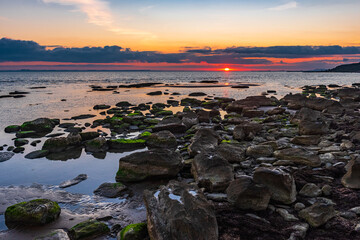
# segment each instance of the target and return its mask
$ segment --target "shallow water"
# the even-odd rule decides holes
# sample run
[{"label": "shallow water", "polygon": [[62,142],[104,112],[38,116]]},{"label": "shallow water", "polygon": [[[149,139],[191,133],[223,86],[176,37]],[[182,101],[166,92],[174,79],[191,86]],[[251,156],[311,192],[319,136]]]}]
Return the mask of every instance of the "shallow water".
[{"label": "shallow water", "polygon": [[[74,122],[81,126],[98,118],[105,118],[99,115],[102,110],[93,110],[92,107],[97,104],[108,104],[114,106],[117,102],[126,101],[136,104],[150,102],[160,102],[164,103],[172,96],[176,101],[185,98],[190,92],[204,92],[209,95],[239,99],[252,95],[257,95],[268,90],[276,90],[278,98],[290,92],[301,92],[300,87],[306,85],[327,84],[349,85],[360,82],[360,74],[324,73],[248,72],[232,72],[228,73],[218,72],[0,72],[0,95],[6,95],[13,90],[31,92],[23,98],[0,98],[0,147],[4,144],[11,146],[13,142],[14,134],[7,134],[2,131],[7,125],[18,124],[41,117],[60,118],[62,123],[67,122]],[[121,219],[122,224],[141,220],[145,220],[145,210],[141,204],[141,198],[116,199],[94,198],[93,191],[101,184],[105,182],[115,182],[115,176],[120,158],[131,153],[107,153],[105,159],[98,159],[82,150],[80,157],[63,161],[54,161],[44,158],[31,160],[23,158],[27,153],[41,148],[45,138],[41,138],[42,142],[36,148],[26,144],[25,154],[17,154],[9,160],[0,163],[0,194],[8,192],[7,186],[29,186],[35,182],[54,190],[62,182],[73,178],[80,174],[88,174],[88,179],[74,186],[64,189],[68,192],[82,194],[87,201],[75,201],[61,206],[70,211],[83,211],[89,216],[95,212],[106,212],[110,204],[119,204],[116,208],[120,216],[128,216]],[[151,87],[137,89],[118,88],[119,93],[91,91],[90,84],[103,86],[136,83],[140,82],[160,82],[164,84]],[[202,84],[189,82],[194,81],[200,82],[204,80],[214,80],[219,81],[219,85],[242,83],[256,83],[260,86],[252,86],[247,89],[238,89],[227,87],[213,87],[185,88],[180,86],[187,85],[203,86]],[[3,212],[10,203],[0,199],[1,210],[0,211],[0,230],[6,230],[4,223]],[[73,116],[88,113],[97,115],[97,117],[83,120],[62,120]],[[171,93],[178,92],[180,96],[163,95],[159,96],[149,96],[144,93],[158,90]],[[96,202],[96,211],[90,210],[94,201]],[[52,133],[56,133],[63,130],[56,127]],[[149,186],[138,186],[139,192]],[[47,87],[42,89],[29,89],[38,86]],[[180,84],[173,88],[171,84]],[[48,194],[49,189],[41,194]],[[137,202],[133,207],[131,201]],[[18,200],[30,200],[26,198]],[[183,108],[174,108],[178,110]]]}]

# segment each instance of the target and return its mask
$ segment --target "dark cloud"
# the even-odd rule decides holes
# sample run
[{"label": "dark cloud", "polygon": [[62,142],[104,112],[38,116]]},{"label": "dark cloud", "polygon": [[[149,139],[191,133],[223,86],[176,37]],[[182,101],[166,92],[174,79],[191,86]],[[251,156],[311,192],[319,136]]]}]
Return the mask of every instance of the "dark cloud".
[{"label": "dark cloud", "polygon": [[262,58],[267,57],[287,57],[294,58],[299,57],[342,54],[360,54],[360,47],[322,46],[315,47],[307,46],[286,46],[264,47],[235,47],[214,50],[208,47],[197,49],[186,47],[184,52],[176,53],[162,53],[154,51],[136,51],[118,46],[71,48],[67,48],[55,46],[51,49],[47,46],[42,46],[33,41],[14,40],[3,37],[0,41],[0,62],[13,61],[39,61],[71,63],[130,63],[134,62],[149,63],[200,63],[205,62],[211,64],[242,64],[247,65],[272,64],[272,62]]}]

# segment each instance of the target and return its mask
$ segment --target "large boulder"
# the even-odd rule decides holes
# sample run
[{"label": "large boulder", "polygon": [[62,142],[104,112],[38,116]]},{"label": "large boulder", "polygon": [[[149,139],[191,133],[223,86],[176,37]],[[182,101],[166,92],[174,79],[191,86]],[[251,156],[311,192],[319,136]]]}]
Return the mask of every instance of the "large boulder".
[{"label": "large boulder", "polygon": [[286,204],[290,204],[296,201],[296,197],[297,193],[294,179],[292,175],[286,172],[279,168],[266,168],[262,167],[257,169],[256,169],[253,176],[254,182],[265,185],[270,191],[272,199]]},{"label": "large boulder", "polygon": [[162,240],[166,240],[170,239],[175,240],[218,240],[218,229],[217,222],[213,207],[206,199],[202,192],[195,186],[174,181],[170,181],[167,186],[162,186],[156,191],[151,191],[145,190],[144,194],[144,198],[147,214],[148,231],[151,239]]},{"label": "large boulder", "polygon": [[271,194],[269,190],[265,185],[259,184],[254,183],[252,178],[249,176],[242,176],[237,179],[231,182],[229,186],[226,191],[227,193],[227,197],[228,201],[236,207],[242,209],[249,209],[257,211],[260,210],[265,210],[267,207],[271,197]]},{"label": "large boulder", "polygon": [[205,153],[214,150],[221,140],[219,136],[214,130],[207,128],[203,128],[198,130],[192,140],[192,143],[188,146],[188,151],[191,157],[195,156],[200,153]]},{"label": "large boulder", "polygon": [[200,187],[204,187],[208,192],[216,191],[214,192],[221,191],[225,191],[229,184],[234,178],[233,168],[228,161],[224,159],[215,152],[205,152],[197,155],[194,159],[192,163],[191,171],[196,181]]},{"label": "large boulder", "polygon": [[180,154],[176,152],[168,150],[162,149],[164,150],[153,150],[138,152],[131,154],[120,159],[119,164],[119,169],[116,176],[116,180],[122,182],[132,182],[141,181],[148,178],[168,178],[175,177],[183,167],[183,161]]},{"label": "large boulder", "polygon": [[301,164],[316,167],[321,165],[321,161],[318,155],[315,153],[302,148],[285,148],[287,149],[283,149],[275,151],[274,154],[275,157],[281,160],[288,160],[297,164]]},{"label": "large boulder", "polygon": [[82,222],[76,225],[69,230],[69,235],[72,240],[89,239],[95,239],[95,238],[109,233],[111,231],[110,230],[107,225],[96,220],[87,220],[89,221]]},{"label": "large boulder", "polygon": [[246,158],[245,154],[246,150],[246,146],[240,144],[234,143],[222,143],[216,147],[215,150],[217,154],[218,155],[222,158],[226,160],[230,163],[238,163],[244,161]]},{"label": "large boulder", "polygon": [[37,199],[27,202],[22,202],[11,206],[6,209],[5,214],[5,223],[10,229],[17,226],[28,225],[43,225],[52,222],[58,218],[61,212],[61,210],[59,206],[56,202],[45,199]]},{"label": "large boulder", "polygon": [[177,146],[177,142],[176,138],[170,131],[166,130],[151,134],[146,141],[146,145],[150,148],[158,148],[171,149],[175,149]]},{"label": "large boulder", "polygon": [[350,161],[347,167],[347,173],[342,177],[341,181],[344,186],[350,188],[356,189],[360,189],[360,157],[356,157],[356,158]]},{"label": "large boulder", "polygon": [[328,202],[323,201],[319,201],[308,207],[304,209],[299,212],[299,216],[304,219],[313,227],[318,227],[324,224],[336,215],[336,212],[334,208],[334,205]]}]

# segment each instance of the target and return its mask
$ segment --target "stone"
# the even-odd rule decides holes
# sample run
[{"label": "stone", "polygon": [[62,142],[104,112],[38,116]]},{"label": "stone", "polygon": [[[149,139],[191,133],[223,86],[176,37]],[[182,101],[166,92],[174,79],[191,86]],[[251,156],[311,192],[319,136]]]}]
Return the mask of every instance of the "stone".
[{"label": "stone", "polygon": [[230,163],[238,163],[246,160],[246,155],[245,157],[246,146],[240,144],[234,143],[222,143],[216,147],[215,150],[217,154],[218,155],[222,158],[226,160]]},{"label": "stone", "polygon": [[11,152],[0,152],[0,162],[4,162],[11,159],[15,154]]},{"label": "stone", "polygon": [[279,159],[282,160],[289,160],[297,164],[301,164],[306,165],[313,167],[317,167],[321,165],[321,162],[318,155],[313,152],[307,150],[302,148],[288,148],[286,149],[278,150],[274,152],[274,156]]},{"label": "stone", "polygon": [[294,205],[294,209],[297,211],[299,211],[305,208],[306,206],[302,203],[299,202]]},{"label": "stone", "polygon": [[344,186],[350,188],[356,189],[360,189],[360,158],[359,156],[354,159],[350,161],[347,167],[347,173],[342,177],[341,181]]},{"label": "stone", "polygon": [[306,235],[307,232],[309,228],[309,224],[305,223],[300,223],[291,227],[291,231],[292,229],[293,231],[291,234],[289,239],[287,240],[292,240],[305,239]]},{"label": "stone", "polygon": [[162,91],[153,91],[155,92],[150,92],[145,95],[153,96],[162,95]]},{"label": "stone", "polygon": [[97,138],[86,141],[84,145],[85,145],[85,151],[88,152],[96,153],[101,152],[106,152],[106,149],[107,151],[109,147],[108,147],[106,138],[102,137],[97,137]]},{"label": "stone", "polygon": [[99,105],[96,105],[92,108],[95,110],[99,110],[108,109],[112,106],[108,105],[103,104]]},{"label": "stone", "polygon": [[220,141],[221,140],[219,136],[214,130],[206,128],[202,128],[197,131],[192,140],[192,143],[189,145],[188,150],[189,154],[193,157],[200,153],[205,153],[214,150],[218,145]]},{"label": "stone", "polygon": [[264,115],[264,111],[262,110],[255,110],[251,109],[251,110],[244,109],[242,113],[243,117],[251,118],[262,117]]},{"label": "stone", "polygon": [[281,208],[277,208],[276,210],[277,214],[278,212],[280,216],[281,215],[285,221],[298,221],[299,219],[293,215],[289,213],[286,209]]},{"label": "stone", "polygon": [[172,149],[176,149],[177,145],[177,141],[175,136],[169,131],[168,130],[164,130],[156,133],[151,134],[147,139],[146,141],[146,145],[151,149],[152,148],[159,148]]},{"label": "stone", "polygon": [[272,156],[274,151],[272,146],[268,145],[252,145],[254,146],[249,146],[246,151],[246,155],[254,158],[265,157],[270,157]]},{"label": "stone", "polygon": [[68,180],[63,182],[58,186],[61,188],[66,188],[77,184],[87,179],[87,175],[85,174],[79,174],[78,176],[71,180]]},{"label": "stone", "polygon": [[291,143],[295,144],[308,146],[313,145],[317,145],[319,143],[320,139],[321,138],[317,135],[300,135],[302,136],[297,136],[292,139],[291,142]]},{"label": "stone", "polygon": [[332,187],[330,185],[326,184],[321,188],[323,194],[326,196],[330,196],[332,192]]},{"label": "stone", "polygon": [[32,152],[31,152],[26,155],[25,154],[25,158],[30,159],[34,159],[46,157],[49,153],[49,151],[47,150],[37,150]]},{"label": "stone", "polygon": [[93,139],[99,137],[100,134],[97,132],[91,131],[93,132],[81,132],[80,134],[82,141],[92,140]]},{"label": "stone", "polygon": [[14,153],[19,153],[24,152],[25,148],[23,147],[17,147],[14,149],[13,150]]},{"label": "stone", "polygon": [[261,167],[256,169],[253,176],[254,182],[265,185],[270,190],[272,199],[286,204],[290,204],[296,201],[296,197],[297,193],[294,179],[291,174],[286,172],[279,168],[267,168]]},{"label": "stone", "polygon": [[5,133],[13,133],[17,132],[21,130],[21,126],[17,125],[11,125],[9,126],[8,126],[4,129]]},{"label": "stone", "polygon": [[308,207],[304,209],[299,212],[299,216],[304,219],[313,227],[318,227],[324,224],[336,215],[336,212],[334,208],[333,204],[318,201],[309,207]]},{"label": "stone", "polygon": [[50,119],[46,118],[39,118],[31,121],[25,122],[21,125],[21,131],[34,131],[39,134],[42,135],[42,134],[45,135],[48,133],[52,132],[52,131],[56,124],[56,122],[55,122]]},{"label": "stone", "polygon": [[28,202],[22,202],[11,206],[6,209],[5,214],[5,223],[8,228],[13,228],[17,226],[30,225],[32,226],[37,225],[43,225],[52,222],[58,218],[60,214],[61,210],[57,203],[46,199],[36,199]]},{"label": "stone", "polygon": [[308,197],[317,197],[321,196],[322,192],[320,188],[315,184],[313,183],[308,183],[303,186],[303,187],[299,192],[300,195]]},{"label": "stone", "polygon": [[195,179],[199,187],[202,187],[206,189],[206,191],[213,192],[220,192],[225,191],[230,183],[234,178],[233,167],[230,163],[214,152],[204,152],[196,155],[192,163],[191,172]]},{"label": "stone", "polygon": [[96,220],[89,220],[80,223],[74,226],[70,229],[68,234],[72,240],[88,239],[89,238],[94,239],[97,237],[108,234],[110,230],[107,225]]},{"label": "stone", "polygon": [[105,197],[110,198],[115,198],[121,196],[121,195],[127,188],[126,186],[121,183],[102,183],[95,191],[94,189],[94,194]]},{"label": "stone", "polygon": [[113,140],[108,140],[107,143],[110,149],[117,150],[126,151],[130,151],[138,149],[142,149],[146,147],[145,142],[146,144],[146,140],[142,139],[117,139]]},{"label": "stone", "polygon": [[90,114],[81,114],[83,115],[80,115],[76,116],[70,118],[74,120],[79,120],[92,118],[96,117],[96,115]]},{"label": "stone", "polygon": [[117,240],[144,240],[149,239],[149,236],[146,223],[138,223],[136,224],[131,224],[122,229],[117,236]]},{"label": "stone", "polygon": [[187,129],[186,125],[178,118],[176,117],[168,117],[170,118],[166,118],[161,121],[156,125],[153,128],[153,132],[157,132],[165,130],[167,130],[173,133],[184,133]]},{"label": "stone", "polygon": [[33,240],[70,240],[69,236],[68,236],[67,232],[66,232],[62,229],[59,229],[55,230],[46,235],[39,237],[38,237]]},{"label": "stone", "polygon": [[267,187],[261,184],[254,183],[252,178],[244,175],[231,182],[229,186],[226,191],[228,198],[228,202],[234,205],[235,207],[246,210],[249,209],[257,211],[264,210],[267,208],[271,197],[271,193]]},{"label": "stone", "polygon": [[217,240],[219,236],[217,222],[213,206],[208,202],[203,194],[196,186],[174,181],[170,181],[167,186],[162,186],[156,191],[144,190],[144,199],[147,212],[147,225],[150,239],[163,240],[185,240]]},{"label": "stone", "polygon": [[144,180],[150,178],[171,178],[176,176],[182,168],[184,164],[180,154],[176,152],[164,149],[160,150],[151,150],[139,152],[136,152],[124,157],[119,160],[119,169],[116,176],[116,181],[121,182],[135,182]]},{"label": "stone", "polygon": [[278,107],[267,111],[266,114],[271,116],[273,115],[277,115],[282,114],[287,110],[284,108]]}]

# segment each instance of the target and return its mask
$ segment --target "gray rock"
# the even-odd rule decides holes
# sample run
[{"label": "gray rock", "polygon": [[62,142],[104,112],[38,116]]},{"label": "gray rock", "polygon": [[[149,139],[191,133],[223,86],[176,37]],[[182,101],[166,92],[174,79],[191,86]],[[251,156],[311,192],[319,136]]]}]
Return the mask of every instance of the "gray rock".
[{"label": "gray rock", "polygon": [[39,237],[35,238],[35,240],[70,240],[70,239],[67,233],[62,229],[59,229],[55,230],[46,235]]},{"label": "gray rock", "polygon": [[110,198],[115,198],[121,196],[122,192],[127,189],[127,187],[121,183],[102,183],[95,191],[94,189],[94,194],[105,197]]},{"label": "gray rock", "polygon": [[92,139],[85,142],[85,148],[86,152],[98,153],[99,152],[105,152],[109,148],[107,144],[107,140],[103,137],[99,137]]},{"label": "gray rock", "polygon": [[291,234],[289,239],[287,240],[292,240],[305,239],[306,235],[307,232],[309,228],[309,224],[305,223],[301,223],[296,225],[295,225],[291,227],[291,230],[294,230]]},{"label": "gray rock", "polygon": [[278,213],[282,216],[285,221],[298,221],[299,219],[293,215],[289,213],[286,209],[281,208],[277,208],[276,211]]},{"label": "gray rock", "polygon": [[15,154],[12,152],[0,152],[0,162],[3,162],[11,159]]},{"label": "gray rock", "polygon": [[61,188],[66,188],[77,184],[87,179],[87,175],[85,174],[79,174],[78,176],[71,180],[68,180],[63,182],[58,186]]},{"label": "gray rock", "polygon": [[170,131],[166,130],[151,134],[146,141],[146,145],[150,148],[156,148],[175,149],[177,146],[177,142],[176,138]]},{"label": "gray rock", "polygon": [[272,147],[273,146],[267,145],[254,145],[249,147],[248,147],[246,151],[246,155],[252,157],[256,158],[263,157],[270,157],[272,156],[274,151]]},{"label": "gray rock", "polygon": [[220,145],[215,148],[216,153],[224,159],[228,161],[230,163],[238,163],[243,161],[246,159],[245,152],[246,150],[246,146],[240,144],[234,143],[235,144],[229,143],[221,143]]},{"label": "gray rock", "polygon": [[324,224],[336,215],[336,212],[334,208],[333,204],[318,201],[311,206],[304,209],[299,212],[299,216],[304,219],[313,227],[318,227]]},{"label": "gray rock", "polygon": [[320,166],[321,162],[317,154],[315,154],[315,153],[302,148],[288,148],[286,149],[278,150],[274,152],[274,156],[279,159],[282,160],[289,160],[297,164],[301,164],[308,165],[314,167]]},{"label": "gray rock", "polygon": [[347,172],[343,177],[341,180],[342,184],[346,187],[356,189],[360,189],[360,157],[356,157],[356,159],[350,161],[350,162],[347,167]]},{"label": "gray rock", "polygon": [[294,205],[294,209],[297,211],[299,211],[305,208],[306,206],[302,203],[299,202]]},{"label": "gray rock", "polygon": [[49,153],[49,151],[47,150],[37,150],[32,152],[31,152],[26,155],[25,154],[25,158],[30,159],[34,159],[46,157]]},{"label": "gray rock", "polygon": [[300,190],[299,194],[308,197],[317,197],[321,195],[322,193],[321,189],[315,184],[313,183],[306,183],[303,188]]},{"label": "gray rock", "polygon": [[198,130],[192,140],[192,143],[189,145],[188,150],[189,154],[193,157],[200,153],[207,153],[215,149],[220,141],[221,140],[219,136],[214,130],[206,128],[203,128]]}]

